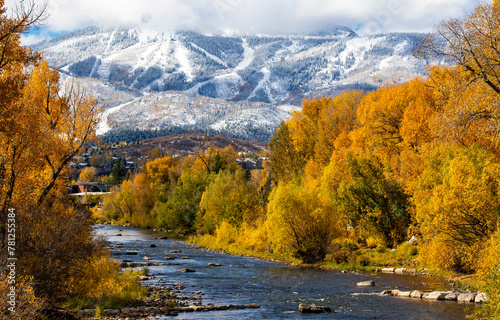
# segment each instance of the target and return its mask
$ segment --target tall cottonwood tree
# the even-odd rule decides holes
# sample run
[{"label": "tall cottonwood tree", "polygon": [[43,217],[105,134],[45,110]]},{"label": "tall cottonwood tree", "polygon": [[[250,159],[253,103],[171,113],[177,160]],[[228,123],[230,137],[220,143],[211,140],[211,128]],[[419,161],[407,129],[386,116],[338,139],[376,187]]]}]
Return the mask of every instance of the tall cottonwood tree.
[{"label": "tall cottonwood tree", "polygon": [[429,36],[424,43],[422,50],[424,54],[451,58],[455,62],[474,80],[478,79],[484,82],[498,94],[500,94],[500,4],[497,0],[492,4],[480,3],[473,12],[462,18],[451,19],[440,23],[435,28],[435,33]]},{"label": "tall cottonwood tree", "polygon": [[94,241],[88,215],[85,211],[73,206],[66,198],[68,170],[70,162],[82,149],[86,143],[95,139],[95,130],[100,120],[101,111],[96,99],[71,86],[61,88],[58,70],[50,68],[40,55],[20,45],[21,35],[37,24],[45,15],[45,9],[31,1],[21,1],[14,17],[8,15],[3,0],[0,0],[0,265],[5,266],[6,224],[7,211],[12,208],[16,210],[16,252],[19,258],[17,271],[21,274],[34,277],[37,293],[54,300],[62,299],[74,289],[65,284],[72,278],[80,276],[85,272],[86,265],[98,248]]}]

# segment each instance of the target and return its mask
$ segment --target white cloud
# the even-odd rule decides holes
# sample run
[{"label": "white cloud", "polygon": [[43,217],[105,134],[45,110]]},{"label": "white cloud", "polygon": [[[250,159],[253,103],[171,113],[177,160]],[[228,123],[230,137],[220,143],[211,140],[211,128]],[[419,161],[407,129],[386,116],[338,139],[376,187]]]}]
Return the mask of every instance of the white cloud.
[{"label": "white cloud", "polygon": [[[477,4],[479,0],[374,0],[370,1],[364,0],[140,0],[48,0],[51,15],[45,28],[52,32],[70,31],[92,25],[110,26],[127,25],[141,25],[168,30],[176,29],[193,30],[208,33],[215,33],[227,30],[235,30],[241,32],[278,33],[307,32],[322,30],[334,25],[342,25],[352,28],[361,33],[370,33],[407,31],[426,32],[431,30],[433,25],[444,19],[462,16]],[[7,0],[6,5],[11,6],[20,0]]]}]

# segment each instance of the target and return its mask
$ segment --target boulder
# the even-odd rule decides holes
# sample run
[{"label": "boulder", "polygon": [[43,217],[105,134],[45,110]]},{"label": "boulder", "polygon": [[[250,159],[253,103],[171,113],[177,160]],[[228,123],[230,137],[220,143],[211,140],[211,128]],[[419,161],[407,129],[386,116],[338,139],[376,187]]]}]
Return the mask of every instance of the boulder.
[{"label": "boulder", "polygon": [[154,244],[150,244],[149,246],[150,248],[154,248],[157,246]]},{"label": "boulder", "polygon": [[382,271],[384,273],[394,273],[395,269],[396,268],[383,268]]},{"label": "boulder", "polygon": [[95,309],[86,309],[84,310],[79,310],[77,313],[78,317],[86,318],[87,317],[94,317],[95,315]]},{"label": "boulder", "polygon": [[412,291],[400,291],[398,295],[398,297],[411,297],[411,295]]},{"label": "boulder", "polygon": [[152,280],[155,278],[151,276],[141,276],[140,275],[139,280],[144,281],[148,280]]},{"label": "boulder", "polygon": [[474,302],[475,300],[476,294],[474,293],[462,293],[458,295],[457,300],[459,302]]},{"label": "boulder", "polygon": [[457,301],[458,295],[458,293],[454,292],[450,292],[449,294],[445,296],[444,300],[453,301]]},{"label": "boulder", "polygon": [[186,256],[182,256],[181,259],[190,259],[190,258]]},{"label": "boulder", "polygon": [[385,290],[381,292],[381,295],[392,295],[392,290]]},{"label": "boulder", "polygon": [[121,314],[121,310],[119,309],[106,309],[102,311],[105,316],[112,316],[119,315]]},{"label": "boulder", "polygon": [[445,298],[450,292],[442,291],[432,291],[434,292],[430,292],[427,296],[426,294],[425,299],[430,300],[444,300]]},{"label": "boulder", "polygon": [[173,253],[180,253],[183,251],[179,250],[171,250],[168,252]]},{"label": "boulder", "polygon": [[184,272],[182,273],[191,272],[196,272],[194,271],[196,270],[187,268],[183,268],[177,271],[180,272]]},{"label": "boulder", "polygon": [[477,294],[475,298],[475,303],[481,303],[487,301],[487,297],[486,293],[483,293],[481,292]]},{"label": "boulder", "polygon": [[125,308],[121,309],[122,313],[123,314],[128,315],[139,314],[143,311],[142,310],[141,308],[133,307],[128,307],[130,308]]},{"label": "boulder", "polygon": [[161,240],[165,240],[169,238],[167,236],[163,236],[158,238]]},{"label": "boulder", "polygon": [[407,242],[410,244],[415,245],[417,245],[418,244],[418,240],[416,236],[412,236]]},{"label": "boulder", "polygon": [[222,266],[222,265],[218,263],[214,263],[212,262],[207,264],[209,265],[207,266],[212,266],[217,267]]},{"label": "boulder", "polygon": [[176,258],[171,256],[170,256],[166,256],[162,259],[167,260],[173,260]]},{"label": "boulder", "polygon": [[391,295],[394,296],[398,296],[401,291],[397,289],[395,289],[391,291]]},{"label": "boulder", "polygon": [[120,234],[116,234],[116,236],[122,236],[122,234],[118,233]]},{"label": "boulder", "polygon": [[408,271],[407,270],[406,268],[398,268],[394,270],[394,273],[399,274],[404,274]]},{"label": "boulder", "polygon": [[375,282],[373,280],[370,280],[366,281],[358,282],[356,285],[360,287],[366,287],[375,286]]},{"label": "boulder", "polygon": [[142,259],[145,260],[152,260],[152,258],[146,256]]},{"label": "boulder", "polygon": [[423,294],[423,292],[419,290],[415,290],[411,292],[410,297],[413,298],[422,298]]},{"label": "boulder", "polygon": [[126,252],[125,255],[138,255],[138,252]]},{"label": "boulder", "polygon": [[305,314],[323,314],[334,313],[334,311],[330,308],[325,306],[321,306],[311,305],[300,304],[299,307],[299,312]]}]

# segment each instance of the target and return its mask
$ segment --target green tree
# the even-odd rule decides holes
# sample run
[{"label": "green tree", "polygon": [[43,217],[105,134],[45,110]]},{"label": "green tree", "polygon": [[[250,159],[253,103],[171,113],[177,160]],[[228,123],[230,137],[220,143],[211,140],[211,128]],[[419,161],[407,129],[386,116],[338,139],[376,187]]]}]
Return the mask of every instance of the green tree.
[{"label": "green tree", "polygon": [[196,219],[199,209],[202,195],[208,185],[214,176],[209,174],[204,170],[198,170],[190,168],[186,168],[182,173],[171,195],[168,199],[162,199],[156,202],[156,219],[159,226],[164,227],[182,232],[194,232]]},{"label": "green tree", "polygon": [[120,158],[116,159],[115,164],[113,167],[111,175],[111,183],[114,185],[120,185],[123,181],[127,175],[127,172],[123,164],[123,159]]},{"label": "green tree", "polygon": [[[392,247],[405,240],[407,236],[407,229],[411,221],[409,211],[409,199],[397,182],[386,177],[380,161],[374,156],[369,154],[357,156],[348,153],[344,159],[345,163],[344,172],[340,173],[335,170],[327,170],[325,179],[337,179],[338,189],[333,190],[333,201],[339,204],[339,208],[348,219],[351,226],[356,230],[365,230],[370,235],[378,237],[385,245]],[[333,173],[338,177],[327,177]],[[335,166],[334,162],[329,166]]]}]

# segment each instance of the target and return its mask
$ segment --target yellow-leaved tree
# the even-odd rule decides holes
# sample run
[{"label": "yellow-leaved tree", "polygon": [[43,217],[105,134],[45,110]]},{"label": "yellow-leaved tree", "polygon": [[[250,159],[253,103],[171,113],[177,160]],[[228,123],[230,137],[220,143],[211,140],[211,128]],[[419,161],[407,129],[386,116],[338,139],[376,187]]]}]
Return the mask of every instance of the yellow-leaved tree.
[{"label": "yellow-leaved tree", "polygon": [[[103,257],[102,245],[94,238],[89,211],[76,205],[67,198],[68,172],[70,162],[83,148],[85,144],[95,140],[95,130],[100,120],[101,109],[95,98],[73,86],[61,87],[58,71],[49,67],[40,55],[20,45],[20,37],[45,16],[45,8],[32,1],[20,1],[16,16],[9,16],[3,0],[0,1],[0,121],[0,264],[5,267],[7,223],[8,212],[15,212],[16,238],[16,273],[26,281],[20,282],[20,290],[42,297],[53,305],[73,295],[88,294],[91,289],[70,285],[89,276],[89,266]],[[18,314],[22,319],[35,318],[30,312],[42,304],[18,305]]]},{"label": "yellow-leaved tree", "polygon": [[500,162],[495,156],[485,150],[478,147],[465,148],[455,145],[449,145],[443,144],[434,150],[427,158],[426,168],[420,176],[413,197],[416,213],[416,218],[419,223],[425,247],[422,253],[422,259],[432,266],[447,269],[464,272],[474,271],[482,255],[482,250],[491,236],[497,229],[497,225],[500,215],[499,183],[500,179]]}]

